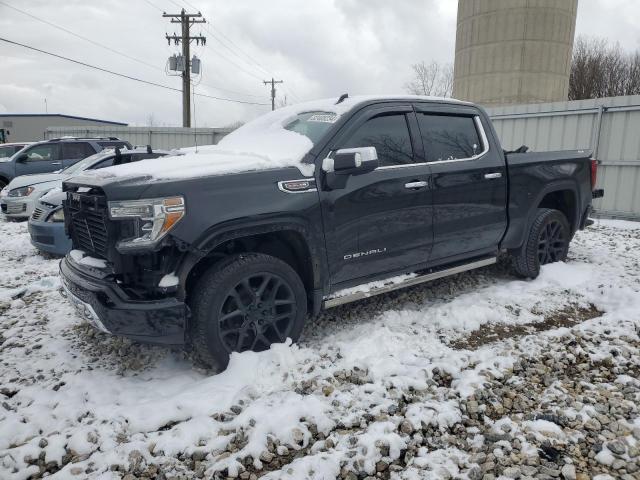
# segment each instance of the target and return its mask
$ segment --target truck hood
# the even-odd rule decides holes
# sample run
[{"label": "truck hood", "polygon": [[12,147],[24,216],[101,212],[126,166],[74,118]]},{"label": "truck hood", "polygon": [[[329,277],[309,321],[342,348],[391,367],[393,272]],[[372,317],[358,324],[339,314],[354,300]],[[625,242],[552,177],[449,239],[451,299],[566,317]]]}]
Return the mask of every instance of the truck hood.
[{"label": "truck hood", "polygon": [[8,186],[9,190],[23,187],[49,182],[62,181],[68,177],[68,175],[64,175],[60,173],[48,173],[44,174],[40,174],[24,175],[17,177],[12,180]]},{"label": "truck hood", "polygon": [[[140,193],[148,189],[158,190],[152,186],[183,185],[194,180],[207,179],[214,177],[225,178],[230,175],[234,176],[248,174],[252,176],[260,172],[280,170],[284,169],[298,171],[297,176],[313,176],[314,163],[305,163],[295,154],[287,158],[274,158],[264,155],[226,151],[215,146],[201,147],[198,152],[191,152],[181,156],[169,156],[161,158],[145,160],[123,165],[96,170],[86,171],[65,181],[66,185],[92,186],[100,188],[111,198],[119,197],[132,199],[138,197]],[[310,143],[306,137],[293,133],[293,135],[300,137]]]}]

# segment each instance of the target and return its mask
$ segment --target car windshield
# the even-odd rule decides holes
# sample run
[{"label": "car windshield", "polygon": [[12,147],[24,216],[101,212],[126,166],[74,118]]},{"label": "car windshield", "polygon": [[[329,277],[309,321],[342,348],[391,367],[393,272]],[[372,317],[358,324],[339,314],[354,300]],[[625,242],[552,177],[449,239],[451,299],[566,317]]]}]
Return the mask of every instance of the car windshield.
[{"label": "car windshield", "polygon": [[85,170],[98,160],[106,159],[109,155],[102,151],[86,158],[64,169],[61,173],[65,174],[74,174]]},{"label": "car windshield", "polygon": [[337,113],[318,111],[312,112],[300,113],[291,121],[284,126],[285,129],[291,131],[301,134],[309,138],[314,145],[315,145],[338,118]]}]

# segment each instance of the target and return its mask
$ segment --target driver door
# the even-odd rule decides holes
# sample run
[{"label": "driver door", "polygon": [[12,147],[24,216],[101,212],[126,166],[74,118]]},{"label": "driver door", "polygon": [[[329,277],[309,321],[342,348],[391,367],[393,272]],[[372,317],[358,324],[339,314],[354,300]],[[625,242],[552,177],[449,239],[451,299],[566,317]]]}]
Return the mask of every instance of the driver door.
[{"label": "driver door", "polygon": [[52,172],[62,168],[62,162],[59,156],[59,145],[47,143],[34,146],[25,151],[16,161],[16,176],[31,174]]},{"label": "driver door", "polygon": [[415,115],[411,106],[401,104],[376,106],[369,107],[352,119],[329,148],[333,152],[340,149],[372,146],[376,148],[380,166],[371,172],[348,176],[344,188],[329,189],[325,184],[320,193],[332,288],[338,284],[361,283],[363,278],[378,276],[424,264],[428,261],[433,241],[430,169],[424,162],[422,145],[417,130]]}]

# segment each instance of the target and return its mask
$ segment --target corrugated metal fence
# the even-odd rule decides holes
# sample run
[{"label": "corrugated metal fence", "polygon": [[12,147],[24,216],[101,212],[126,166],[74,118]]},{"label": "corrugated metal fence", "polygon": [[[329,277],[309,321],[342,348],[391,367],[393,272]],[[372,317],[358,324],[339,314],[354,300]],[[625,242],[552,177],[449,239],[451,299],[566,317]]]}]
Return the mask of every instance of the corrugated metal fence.
[{"label": "corrugated metal fence", "polygon": [[498,107],[487,109],[505,149],[514,149],[525,144],[535,151],[572,149],[593,149],[595,158],[601,161],[598,176],[598,188],[605,188],[605,198],[593,202],[598,214],[611,217],[640,220],[640,96],[626,96],[590,100]]},{"label": "corrugated metal fence", "polygon": [[193,128],[171,127],[49,127],[44,134],[46,139],[55,138],[64,136],[105,137],[113,136],[128,141],[133,145],[149,145],[157,149],[169,149],[187,147],[198,145],[208,145],[217,144],[222,137],[229,133],[230,129],[216,128]]}]

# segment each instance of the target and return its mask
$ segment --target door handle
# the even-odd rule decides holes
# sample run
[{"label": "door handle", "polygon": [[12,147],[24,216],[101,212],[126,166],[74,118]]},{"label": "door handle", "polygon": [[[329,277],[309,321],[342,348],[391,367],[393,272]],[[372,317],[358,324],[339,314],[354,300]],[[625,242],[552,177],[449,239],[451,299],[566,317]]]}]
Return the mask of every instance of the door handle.
[{"label": "door handle", "polygon": [[502,173],[498,172],[494,172],[496,173],[488,173],[484,175],[484,178],[487,179],[497,179],[502,177]]},{"label": "door handle", "polygon": [[410,182],[405,184],[404,187],[407,189],[414,189],[423,188],[428,186],[428,182],[424,181],[413,181],[415,182]]},{"label": "door handle", "polygon": [[52,162],[52,165],[60,165],[63,163],[61,162]]}]

